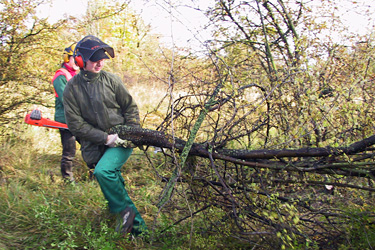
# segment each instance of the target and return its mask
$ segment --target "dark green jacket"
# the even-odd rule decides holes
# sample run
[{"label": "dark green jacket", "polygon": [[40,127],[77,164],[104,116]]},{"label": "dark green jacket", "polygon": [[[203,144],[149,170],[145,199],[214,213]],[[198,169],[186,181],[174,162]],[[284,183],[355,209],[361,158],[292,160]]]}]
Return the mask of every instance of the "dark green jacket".
[{"label": "dark green jacket", "polygon": [[121,124],[130,126],[139,127],[139,110],[133,98],[128,91],[120,78],[114,74],[103,71],[97,74],[81,70],[78,74],[71,79],[66,86],[63,95],[66,121],[69,129],[76,137],[80,139],[82,155],[87,164],[97,163],[104,152],[106,140],[108,135],[105,131],[113,126]]}]

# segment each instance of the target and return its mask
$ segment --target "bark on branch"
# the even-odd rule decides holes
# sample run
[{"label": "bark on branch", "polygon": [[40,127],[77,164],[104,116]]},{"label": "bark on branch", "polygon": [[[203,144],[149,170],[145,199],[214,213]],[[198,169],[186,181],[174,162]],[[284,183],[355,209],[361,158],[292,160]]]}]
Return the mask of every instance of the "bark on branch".
[{"label": "bark on branch", "polygon": [[[298,149],[262,150],[244,150],[220,149],[212,153],[213,159],[234,160],[243,160],[266,159],[277,159],[287,157],[323,157],[345,155],[353,155],[364,151],[369,147],[375,144],[375,135],[374,135],[345,147],[305,148]],[[138,145],[143,145],[160,147],[162,148],[175,149],[180,153],[186,144],[184,140],[177,138],[173,140],[172,136],[163,133],[159,131],[147,129],[130,127],[123,125],[119,125],[112,128],[107,132],[112,133],[117,133],[121,139],[129,140]],[[202,144],[194,143],[189,153],[191,155],[193,155],[207,158],[210,156],[206,145]],[[257,166],[260,166],[258,162]]]}]

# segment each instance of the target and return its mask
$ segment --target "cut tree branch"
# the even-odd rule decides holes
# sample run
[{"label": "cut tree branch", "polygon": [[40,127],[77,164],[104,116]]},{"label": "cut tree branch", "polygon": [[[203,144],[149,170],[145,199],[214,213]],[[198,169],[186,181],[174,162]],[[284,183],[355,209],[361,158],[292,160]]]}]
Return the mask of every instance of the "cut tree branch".
[{"label": "cut tree branch", "polygon": [[[253,150],[225,149],[213,150],[212,155],[213,159],[220,159],[230,161],[236,161],[236,163],[240,163],[244,160],[267,159],[279,159],[287,157],[331,157],[343,155],[353,155],[364,151],[369,147],[375,144],[375,135],[374,135],[354,143],[346,147],[305,148],[298,149],[262,150]],[[144,145],[170,149],[174,148],[181,153],[186,143],[183,139],[176,138],[173,140],[172,136],[159,131],[147,129],[130,127],[123,125],[119,125],[112,128],[107,132],[112,133],[117,133],[121,139],[129,140],[138,145]],[[189,154],[202,157],[209,158],[209,153],[207,145],[204,144],[194,143],[191,148]],[[270,167],[266,164],[251,162],[256,166],[263,167]]]}]

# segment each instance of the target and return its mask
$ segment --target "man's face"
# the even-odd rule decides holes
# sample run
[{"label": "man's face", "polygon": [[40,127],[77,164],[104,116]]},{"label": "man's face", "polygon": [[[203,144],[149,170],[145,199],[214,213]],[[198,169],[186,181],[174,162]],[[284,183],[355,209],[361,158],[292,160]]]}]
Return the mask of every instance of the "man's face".
[{"label": "man's face", "polygon": [[104,60],[106,59],[102,59],[96,62],[93,62],[89,60],[86,63],[86,65],[84,69],[87,71],[95,73],[99,73],[101,71],[104,66]]}]

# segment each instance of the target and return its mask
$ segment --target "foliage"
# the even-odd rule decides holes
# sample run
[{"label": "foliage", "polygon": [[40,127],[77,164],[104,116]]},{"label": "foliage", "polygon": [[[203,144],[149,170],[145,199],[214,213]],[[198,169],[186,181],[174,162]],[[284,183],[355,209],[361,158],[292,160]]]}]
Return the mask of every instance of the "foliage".
[{"label": "foliage", "polygon": [[60,28],[65,24],[61,22],[51,25],[44,19],[40,19],[35,16],[35,8],[44,1],[28,1],[20,0],[18,1],[3,1],[0,13],[2,27],[0,37],[1,44],[0,51],[0,94],[2,97],[0,103],[0,122],[2,134],[10,133],[2,127],[9,129],[23,114],[25,104],[37,104],[47,106],[51,106],[50,99],[51,91],[49,84],[49,76],[53,66],[56,62],[53,56],[57,54],[54,45],[56,41],[55,37]]},{"label": "foliage", "polygon": [[[216,40],[212,42],[212,52],[202,68],[180,69],[185,72],[185,94],[173,100],[170,110],[160,129],[180,138],[188,139],[204,105],[212,96],[219,82],[225,81],[222,91],[215,99],[215,106],[209,109],[196,141],[216,153],[225,148],[257,150],[262,156],[262,150],[305,148],[307,152],[317,147],[334,147],[345,146],[373,135],[373,124],[374,110],[371,104],[374,97],[368,87],[372,85],[373,69],[372,55],[374,51],[371,37],[358,37],[359,43],[353,43],[350,47],[308,35],[307,31],[323,33],[325,25],[312,22],[308,4],[279,1],[216,1],[216,5],[208,10],[207,14],[215,27],[214,32]],[[203,208],[216,207],[226,214],[215,221],[226,220],[230,226],[231,235],[253,244],[261,237],[261,246],[288,248],[298,245],[324,247],[330,239],[336,239],[336,248],[349,232],[334,226],[351,224],[350,218],[357,216],[350,206],[341,210],[335,210],[349,197],[365,196],[365,190],[373,192],[373,148],[368,148],[359,154],[323,157],[313,157],[307,153],[304,157],[276,157],[272,159],[245,159],[241,162],[231,159],[219,160],[198,158],[182,166],[186,171],[180,175],[180,186],[174,190],[176,200],[182,199],[190,200],[195,208],[185,212],[190,214]],[[171,162],[158,174],[168,180],[176,166],[175,152],[166,150],[165,155]],[[326,185],[334,185],[336,196],[326,195]],[[373,218],[373,211],[370,207],[363,212]],[[226,230],[224,226],[220,224],[220,230]],[[354,187],[353,192],[347,190]]]}]

